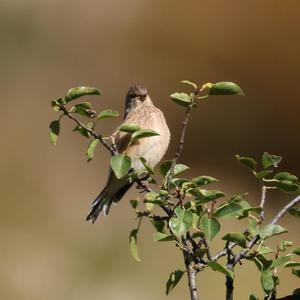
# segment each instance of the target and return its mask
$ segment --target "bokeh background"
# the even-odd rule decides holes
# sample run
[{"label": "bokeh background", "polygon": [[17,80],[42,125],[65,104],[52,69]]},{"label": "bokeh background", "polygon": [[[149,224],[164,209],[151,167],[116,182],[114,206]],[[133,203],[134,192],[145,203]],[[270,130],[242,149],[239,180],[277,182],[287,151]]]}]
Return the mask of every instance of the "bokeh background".
[{"label": "bokeh background", "polygon": [[[87,0],[42,1],[34,0],[1,0],[0,5],[0,33],[1,37],[0,74],[1,102],[0,119],[1,145],[0,175],[1,193],[0,224],[1,239],[0,254],[0,299],[21,300],[146,299],[167,299],[164,293],[164,285],[170,272],[183,266],[182,258],[171,245],[152,242],[152,228],[145,223],[138,244],[142,263],[136,263],[130,256],[128,244],[128,232],[137,225],[127,200],[113,208],[109,217],[92,226],[84,221],[90,202],[104,186],[110,156],[103,150],[98,148],[96,159],[87,165],[84,154],[88,141],[71,131],[73,123],[65,122],[56,148],[49,144],[48,123],[56,117],[50,106],[50,100],[64,95],[69,88],[80,85],[98,86],[104,96],[89,98],[97,109],[113,108],[122,111],[124,106],[123,100],[128,87],[134,83],[143,83],[148,89],[155,103],[164,111],[173,136],[166,158],[172,157],[179,135],[183,110],[169,99],[170,93],[184,89],[179,80],[188,79],[201,83],[223,81],[236,81],[246,93],[246,97],[216,97],[201,104],[192,116],[181,161],[194,168],[188,175],[210,175],[223,180],[216,186],[229,194],[249,192],[250,203],[257,204],[259,200],[259,186],[247,171],[236,163],[234,154],[253,156],[259,160],[263,151],[283,155],[282,169],[300,175],[299,154],[299,113],[300,105],[298,92],[300,67],[299,11],[300,4],[297,0],[207,1]],[[237,268],[236,299],[247,299],[252,291],[262,296],[258,273],[253,266],[246,264],[246,268]],[[199,275],[198,282],[201,298],[209,300],[224,298],[224,278],[220,275],[209,271]],[[290,197],[272,192],[267,204],[268,218]],[[284,295],[300,285],[298,280],[284,272],[279,294]],[[291,229],[291,235],[286,237],[300,244],[299,225],[294,218],[285,218],[281,223]],[[168,299],[188,299],[186,280],[182,281]],[[108,135],[120,120],[102,122],[101,131]],[[225,230],[237,230],[236,223],[227,221]],[[136,196],[134,188],[126,199]]]}]

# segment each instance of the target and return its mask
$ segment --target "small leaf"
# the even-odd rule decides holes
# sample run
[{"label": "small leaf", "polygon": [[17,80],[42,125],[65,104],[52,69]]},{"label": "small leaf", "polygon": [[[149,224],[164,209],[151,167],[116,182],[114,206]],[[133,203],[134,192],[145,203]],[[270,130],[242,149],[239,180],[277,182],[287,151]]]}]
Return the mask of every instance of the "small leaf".
[{"label": "small leaf", "polygon": [[268,224],[270,225],[266,225],[260,232],[260,235],[262,239],[265,239],[275,235],[277,235],[288,232],[287,229],[286,229],[279,225],[275,224]]},{"label": "small leaf", "polygon": [[270,153],[264,152],[262,158],[262,164],[264,169],[268,168],[269,167],[273,167],[271,166],[277,167],[280,162],[281,162],[282,158],[281,156],[273,155],[268,154]]},{"label": "small leaf", "polygon": [[221,227],[217,219],[213,218],[209,219],[207,215],[206,214],[201,218],[200,222],[204,233],[206,237],[209,241],[212,241],[215,236],[217,235],[220,230]]},{"label": "small leaf", "polygon": [[74,112],[79,114],[83,116],[92,117],[90,118],[95,117],[95,111],[91,110],[92,105],[88,102],[85,102],[77,104],[74,107]]},{"label": "small leaf", "polygon": [[293,269],[292,270],[292,274],[298,277],[299,279],[300,277],[300,268],[299,270]]},{"label": "small leaf", "polygon": [[236,84],[232,82],[217,82],[219,83],[212,84],[209,89],[209,95],[244,95],[244,94],[241,88]]},{"label": "small leaf", "polygon": [[155,234],[154,232],[154,241],[156,242],[161,241],[159,242],[166,241],[171,241],[175,239],[175,236],[173,235],[168,235],[164,233],[160,232],[156,232]]},{"label": "small leaf", "polygon": [[110,162],[112,170],[113,170],[117,178],[119,179],[127,175],[131,167],[131,159],[129,156],[121,154],[119,154],[112,157]]},{"label": "small leaf", "polygon": [[231,232],[227,234],[222,238],[223,240],[233,242],[240,246],[244,248],[246,247],[246,242],[247,242],[245,237],[244,234],[237,232]]},{"label": "small leaf", "polygon": [[290,267],[299,267],[300,266],[300,262],[296,262],[292,261],[293,262],[287,262],[284,267],[287,267],[285,268]]},{"label": "small leaf", "polygon": [[184,80],[180,82],[182,83],[192,87],[193,89],[197,90],[197,85],[195,83],[188,80]]},{"label": "small leaf", "polygon": [[89,132],[84,128],[78,125],[79,126],[76,126],[73,130],[74,132],[78,132],[83,136],[89,138],[91,136]]},{"label": "small leaf", "polygon": [[293,242],[284,240],[283,239],[280,243],[279,247],[280,251],[284,252],[285,250],[286,252],[287,247],[291,247],[293,244]]},{"label": "small leaf", "polygon": [[263,270],[261,274],[261,281],[263,288],[266,293],[266,294],[270,294],[273,290],[275,285],[274,284],[273,275],[271,271],[267,270]]},{"label": "small leaf", "polygon": [[252,158],[246,157],[242,157],[238,155],[235,155],[236,159],[242,164],[253,171],[255,170],[257,166],[257,162]]},{"label": "small leaf", "polygon": [[165,177],[168,173],[172,165],[172,160],[167,160],[169,161],[164,161],[160,166],[159,171],[162,176]]},{"label": "small leaf", "polygon": [[154,173],[153,169],[148,165],[146,159],[142,157],[139,158],[142,163],[144,167],[147,171],[149,174],[153,175]]},{"label": "small leaf", "polygon": [[201,203],[205,203],[211,201],[212,201],[225,196],[225,194],[221,191],[217,190],[213,190],[197,189],[198,192],[196,200],[197,200]]},{"label": "small leaf", "polygon": [[101,95],[100,91],[98,89],[91,87],[86,87],[82,86],[80,87],[76,87],[69,90],[65,98],[66,100],[66,102],[68,102],[72,100],[76,99],[83,96],[90,95]]},{"label": "small leaf", "polygon": [[118,130],[123,132],[132,133],[136,132],[137,131],[141,130],[141,127],[139,125],[130,123],[125,123],[119,127]]},{"label": "small leaf", "polygon": [[89,161],[93,159],[95,150],[97,146],[100,142],[98,139],[94,139],[89,145],[87,151],[86,150],[87,160]]},{"label": "small leaf", "polygon": [[288,210],[288,211],[291,215],[295,217],[300,218],[300,208],[298,207],[293,207],[289,209]]},{"label": "small leaf", "polygon": [[283,181],[279,181],[276,185],[277,188],[285,192],[298,192],[300,191],[300,187],[298,183],[294,183],[293,181],[287,180],[281,180]]},{"label": "small leaf", "polygon": [[[160,166],[160,174],[164,177],[166,177],[168,175],[172,165],[172,160],[167,160],[169,161],[164,161]],[[173,176],[175,176],[191,168],[183,164],[176,164],[174,170]]]},{"label": "small leaf", "polygon": [[184,93],[175,93],[170,96],[172,100],[178,104],[183,106],[186,107],[190,105],[191,103],[191,98],[188,94]]},{"label": "small leaf", "polygon": [[298,255],[300,256],[300,246],[295,248],[292,250],[292,252],[293,254]]},{"label": "small leaf", "polygon": [[273,260],[269,268],[267,269],[271,270],[289,261],[291,257],[289,256],[283,256],[279,257],[277,259]]},{"label": "small leaf", "polygon": [[259,249],[259,253],[263,255],[264,254],[272,253],[274,252],[273,249],[272,249],[269,247],[265,246],[261,246]]},{"label": "small leaf", "polygon": [[209,260],[208,265],[212,270],[217,271],[224,274],[228,277],[232,279],[233,279],[234,275],[234,273],[230,270],[218,263],[214,261],[210,261]]},{"label": "small leaf", "polygon": [[281,172],[277,173],[274,177],[274,179],[276,179],[280,181],[287,180],[294,182],[294,183],[298,181],[298,180],[297,176],[293,175],[288,172]]},{"label": "small leaf", "polygon": [[165,228],[166,224],[165,221],[156,219],[151,219],[151,222],[157,232],[164,233]]},{"label": "small leaf", "polygon": [[154,136],[160,135],[159,133],[153,130],[149,129],[140,129],[142,130],[135,131],[132,135],[132,142],[133,142],[140,139]]},{"label": "small leaf", "polygon": [[137,245],[137,237],[138,229],[135,229],[131,231],[130,236],[130,249],[132,256],[136,261],[141,262],[140,258],[139,257]]},{"label": "small leaf", "polygon": [[168,295],[172,289],[176,286],[182,277],[185,272],[180,270],[173,271],[170,275],[166,285],[166,294]]},{"label": "small leaf", "polygon": [[266,170],[256,173],[255,174],[256,178],[261,180],[262,179],[266,178],[267,177],[273,173],[273,170]]},{"label": "small leaf", "polygon": [[130,203],[133,209],[136,209],[139,203],[140,202],[136,199],[132,199],[131,198]]},{"label": "small leaf", "polygon": [[228,203],[222,205],[216,209],[213,215],[217,218],[227,218],[236,217],[242,214],[243,210],[243,207],[239,204],[235,202],[229,202],[231,203],[226,204]]},{"label": "small leaf", "polygon": [[201,186],[206,185],[210,183],[217,182],[218,180],[210,176],[198,176],[200,177],[193,178],[191,181],[195,183],[199,186]]},{"label": "small leaf", "polygon": [[114,110],[108,109],[106,110],[104,110],[100,112],[97,116],[97,119],[104,119],[108,118],[117,117],[119,116],[119,112]]},{"label": "small leaf", "polygon": [[174,212],[175,212],[175,216],[172,217],[169,221],[169,225],[172,232],[178,237],[182,236],[183,235],[192,227],[193,221],[193,214],[191,211],[187,211],[179,207],[177,207]]},{"label": "small leaf", "polygon": [[51,130],[50,134],[50,138],[51,142],[54,146],[57,144],[58,136],[60,132],[60,121],[58,120],[54,120],[56,121],[52,121],[49,126],[50,130]]},{"label": "small leaf", "polygon": [[185,171],[190,169],[189,167],[183,164],[176,164],[174,170],[174,172],[173,176],[175,176]]},{"label": "small leaf", "polygon": [[251,294],[249,300],[258,300],[260,299],[253,294]]}]

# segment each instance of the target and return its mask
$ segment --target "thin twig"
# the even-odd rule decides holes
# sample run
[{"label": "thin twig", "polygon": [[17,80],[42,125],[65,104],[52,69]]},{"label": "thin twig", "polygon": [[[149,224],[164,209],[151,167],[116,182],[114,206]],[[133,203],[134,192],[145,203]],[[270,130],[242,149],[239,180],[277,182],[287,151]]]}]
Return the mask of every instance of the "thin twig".
[{"label": "thin twig", "polygon": [[299,195],[295,198],[280,210],[277,214],[272,220],[270,223],[270,224],[274,224],[276,223],[284,216],[287,211],[298,203],[300,202],[300,195]]},{"label": "thin twig", "polygon": [[261,209],[260,215],[259,216],[259,220],[261,224],[264,220],[265,215],[264,211],[264,207],[266,199],[266,196],[267,188],[264,184],[262,187],[262,191],[260,204],[259,206]]},{"label": "thin twig", "polygon": [[102,144],[112,155],[116,155],[117,154],[113,148],[113,147],[106,142],[105,141],[102,135],[93,130],[94,129],[89,128],[86,126],[81,122],[70,114],[68,110],[64,106],[60,106],[60,109],[63,113],[65,115],[69,118],[71,119],[78,125],[84,129],[91,134],[94,138],[99,140]]}]

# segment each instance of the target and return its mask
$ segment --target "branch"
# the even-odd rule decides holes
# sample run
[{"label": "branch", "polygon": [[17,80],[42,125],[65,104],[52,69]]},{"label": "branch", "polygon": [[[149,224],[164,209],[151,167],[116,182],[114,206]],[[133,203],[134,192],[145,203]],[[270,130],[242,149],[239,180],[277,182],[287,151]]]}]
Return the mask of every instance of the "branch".
[{"label": "branch", "polygon": [[266,194],[267,188],[264,184],[262,187],[262,192],[261,199],[259,207],[262,209],[260,213],[259,218],[260,223],[262,223],[264,219],[265,216],[264,209],[263,209],[265,204],[266,198]]},{"label": "branch", "polygon": [[[190,256],[189,252],[185,250],[183,250],[184,261],[185,263],[188,279],[188,283],[190,294],[191,300],[198,300],[198,293],[196,283],[196,271],[193,265],[193,261]],[[183,237],[182,240],[183,245],[187,247],[187,244],[185,239]]]},{"label": "branch", "polygon": [[96,139],[98,139],[107,150],[113,155],[114,155],[118,154],[113,147],[106,142],[105,141],[102,136],[102,135],[93,130],[94,129],[89,128],[86,126],[81,122],[70,114],[68,110],[64,106],[60,106],[60,109],[63,113],[65,115],[69,118],[73,120],[76,124],[83,128],[88,132]]},{"label": "branch", "polygon": [[233,283],[233,279],[227,276],[226,277],[226,300],[233,300],[233,292],[234,288]]},{"label": "branch", "polygon": [[297,197],[290,202],[280,210],[277,214],[272,220],[270,223],[270,224],[274,224],[278,222],[285,214],[288,210],[289,209],[296,205],[296,204],[300,202],[300,195],[297,196]]},{"label": "branch", "polygon": [[167,188],[168,190],[170,181],[171,180],[174,173],[174,170],[178,160],[182,152],[183,148],[186,131],[187,126],[191,110],[192,109],[194,105],[195,99],[201,91],[197,90],[194,95],[191,99],[191,103],[187,108],[185,113],[185,117],[182,123],[182,128],[180,140],[175,154],[173,159],[172,160],[172,164],[169,173],[166,178],[165,185]]},{"label": "branch", "polygon": [[[295,198],[280,210],[272,220],[269,224],[271,224],[273,225],[277,223],[291,207],[295,206],[296,204],[300,202],[300,195],[299,195]],[[260,238],[259,234],[258,236],[257,234],[255,237],[250,240],[248,244],[246,249],[242,250],[239,254],[237,254],[234,261],[234,265],[235,265],[242,259],[246,257],[246,255],[249,251],[256,243]]]}]

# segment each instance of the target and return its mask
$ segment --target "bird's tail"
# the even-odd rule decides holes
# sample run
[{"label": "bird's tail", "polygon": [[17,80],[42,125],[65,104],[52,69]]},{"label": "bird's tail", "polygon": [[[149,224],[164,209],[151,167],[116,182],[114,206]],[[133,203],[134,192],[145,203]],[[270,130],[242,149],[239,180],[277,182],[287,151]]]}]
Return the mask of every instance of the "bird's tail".
[{"label": "bird's tail", "polygon": [[119,202],[124,195],[132,185],[134,183],[131,183],[127,182],[127,183],[123,185],[116,191],[112,193],[107,186],[103,189],[103,190],[92,203],[91,205],[92,207],[87,217],[86,216],[86,221],[90,221],[93,223],[96,221],[99,216],[99,214],[103,211],[104,215],[108,214],[112,203],[116,203]]}]

